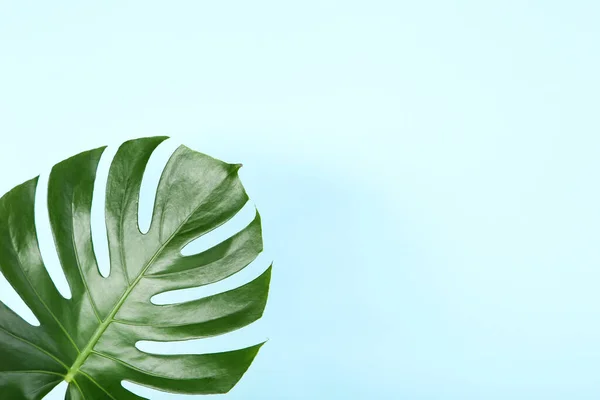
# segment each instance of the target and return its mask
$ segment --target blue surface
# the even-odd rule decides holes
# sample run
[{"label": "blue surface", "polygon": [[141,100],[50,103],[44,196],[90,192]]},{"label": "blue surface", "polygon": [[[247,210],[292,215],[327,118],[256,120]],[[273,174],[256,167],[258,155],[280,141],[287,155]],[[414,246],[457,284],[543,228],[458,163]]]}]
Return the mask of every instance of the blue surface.
[{"label": "blue surface", "polygon": [[[257,1],[250,2],[124,1],[91,5],[80,2],[2,2],[0,8],[0,193],[79,151],[136,137],[167,134],[193,148],[231,162],[244,162],[241,176],[263,217],[267,253],[238,282],[254,277],[273,259],[275,263],[270,302],[261,324],[209,342],[179,345],[156,351],[213,351],[269,340],[240,384],[223,399],[266,400],[389,399],[393,400],[596,399],[600,398],[600,295],[597,288],[600,278],[599,103],[599,5],[590,1],[453,1]],[[135,392],[158,399],[175,398],[135,388]],[[17,301],[4,288],[0,292],[3,301]],[[46,398],[60,399],[60,389]],[[150,171],[159,173],[159,162]]]}]

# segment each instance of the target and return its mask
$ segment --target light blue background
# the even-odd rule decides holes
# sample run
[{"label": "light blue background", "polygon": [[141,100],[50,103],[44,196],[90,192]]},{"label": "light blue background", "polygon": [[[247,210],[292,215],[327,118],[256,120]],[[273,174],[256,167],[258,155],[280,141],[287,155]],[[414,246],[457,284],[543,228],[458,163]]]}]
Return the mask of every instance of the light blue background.
[{"label": "light blue background", "polygon": [[[243,162],[242,177],[263,217],[267,252],[261,264],[245,276],[250,280],[273,258],[275,264],[270,301],[262,323],[203,346],[231,348],[270,338],[244,379],[224,399],[405,399],[409,400],[592,399],[600,398],[600,211],[599,170],[600,8],[593,1],[255,1],[198,1],[40,2],[0,2],[0,189],[2,193],[78,151],[137,137],[167,134],[193,148],[231,162]],[[159,400],[175,398],[134,389]],[[60,388],[47,399],[60,399]]]}]

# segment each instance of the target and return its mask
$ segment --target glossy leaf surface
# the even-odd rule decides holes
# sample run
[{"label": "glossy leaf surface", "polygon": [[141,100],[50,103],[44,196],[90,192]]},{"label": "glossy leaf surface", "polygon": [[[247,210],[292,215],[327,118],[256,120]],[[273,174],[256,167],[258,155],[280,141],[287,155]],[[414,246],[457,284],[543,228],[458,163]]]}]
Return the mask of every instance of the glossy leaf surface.
[{"label": "glossy leaf surface", "polygon": [[97,168],[104,148],[84,152],[53,166],[48,183],[48,210],[57,253],[73,297],[67,300],[58,292],[45,267],[39,249],[34,217],[34,205],[37,177],[18,186],[0,198],[0,270],[41,323],[33,327],[0,301],[0,399],[39,400],[64,379],[69,383],[66,398],[73,400],[132,400],[141,398],[121,386],[124,380],[168,392],[187,394],[226,393],[237,383],[257,354],[260,345],[222,353],[191,355],[157,355],[139,351],[134,344],[139,341],[177,341],[202,338],[226,333],[247,325],[261,317],[266,303],[270,277],[270,268],[253,281],[238,288],[208,297],[177,304],[155,305],[150,300],[154,295],[172,290],[201,286],[219,281],[243,269],[262,251],[261,223],[258,214],[247,227],[223,242],[199,254],[182,256],[181,251],[186,244],[229,221],[249,200],[237,174],[240,165],[228,164],[181,146],[171,156],[160,178],[149,232],[141,233],[138,224],[139,193],[145,168],[151,154],[166,137],[155,137],[129,141],[121,145],[110,167],[107,186],[105,215],[110,258],[110,275],[106,278],[100,274],[92,242],[91,225],[92,196]]}]

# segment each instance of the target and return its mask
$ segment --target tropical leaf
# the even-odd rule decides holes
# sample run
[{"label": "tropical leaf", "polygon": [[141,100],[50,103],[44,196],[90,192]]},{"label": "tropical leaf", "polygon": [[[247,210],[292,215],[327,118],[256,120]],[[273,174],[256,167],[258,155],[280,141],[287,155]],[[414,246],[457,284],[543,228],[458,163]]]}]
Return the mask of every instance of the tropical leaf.
[{"label": "tropical leaf", "polygon": [[135,345],[137,341],[178,341],[220,335],[248,325],[261,317],[267,300],[271,267],[249,284],[216,295],[178,304],[154,305],[151,296],[168,291],[205,285],[219,281],[243,269],[262,251],[261,225],[259,215],[239,233],[202,253],[183,256],[181,250],[185,245],[228,221],[249,201],[237,173],[240,165],[228,164],[181,146],[171,156],[160,178],[149,232],[142,234],[138,226],[138,204],[142,177],[150,155],[166,137],[155,137],[129,141],[121,145],[110,167],[107,186],[105,215],[110,257],[110,275],[106,278],[100,274],[92,243],[91,220],[92,195],[97,167],[104,148],[84,152],[53,166],[48,182],[48,210],[57,253],[72,294],[70,300],[61,296],[46,270],[39,250],[34,217],[34,205],[37,177],[18,186],[0,198],[0,270],[41,323],[33,327],[0,301],[0,398],[14,400],[39,400],[63,379],[69,383],[66,398],[74,400],[132,400],[141,398],[121,386],[124,380],[168,392],[187,394],[226,393],[236,384],[251,364],[261,345],[215,354],[155,355],[138,350]]}]

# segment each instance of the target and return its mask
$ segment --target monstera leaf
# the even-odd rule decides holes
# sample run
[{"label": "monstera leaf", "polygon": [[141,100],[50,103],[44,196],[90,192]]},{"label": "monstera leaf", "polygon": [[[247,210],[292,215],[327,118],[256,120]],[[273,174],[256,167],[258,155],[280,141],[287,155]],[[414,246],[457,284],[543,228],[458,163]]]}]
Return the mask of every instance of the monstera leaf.
[{"label": "monstera leaf", "polygon": [[262,250],[261,224],[258,214],[246,228],[223,242],[201,253],[183,256],[181,250],[185,245],[221,225],[237,213],[249,199],[236,173],[240,166],[225,163],[182,146],[172,155],[160,179],[149,232],[142,234],[138,226],[138,205],[142,176],[151,153],[166,137],[156,137],[128,141],[121,146],[111,164],[106,191],[106,221],[110,258],[110,274],[106,279],[99,272],[92,242],[90,217],[96,170],[104,148],[84,152],[53,166],[48,183],[48,210],[57,253],[72,294],[70,300],[61,296],[45,268],[38,245],[34,217],[34,202],[37,178],[17,186],[0,199],[0,270],[38,319],[41,326],[32,326],[0,302],[0,398],[10,400],[39,400],[63,379],[69,383],[66,398],[74,400],[132,400],[141,398],[121,386],[124,380],[167,392],[187,394],[226,393],[236,384],[252,362],[261,345],[227,352],[209,354],[159,355],[142,352],[135,347],[137,341],[179,341],[223,334],[247,325],[261,317],[267,298],[271,267],[255,280],[236,289],[196,300],[177,304],[155,305],[150,301],[153,296],[163,292],[215,283],[239,271],[249,264]]}]

